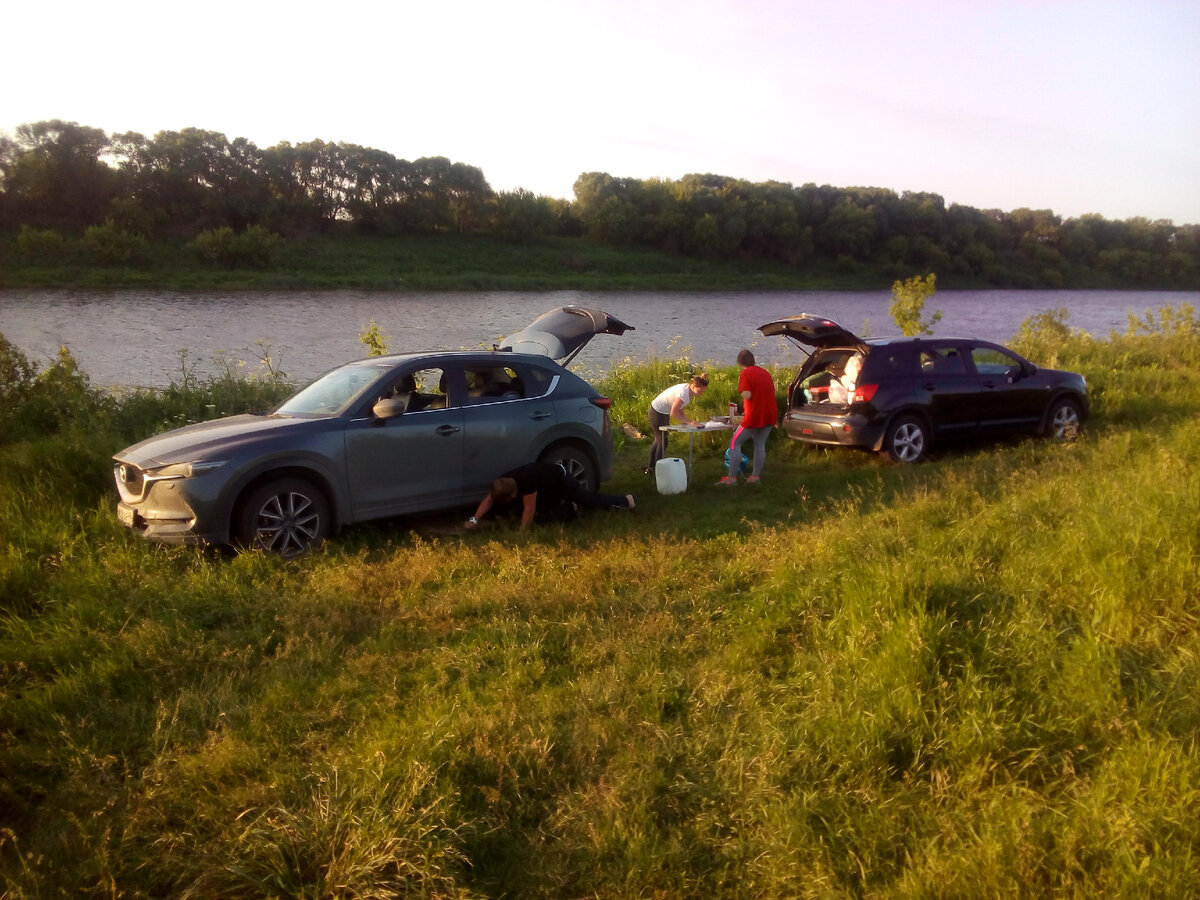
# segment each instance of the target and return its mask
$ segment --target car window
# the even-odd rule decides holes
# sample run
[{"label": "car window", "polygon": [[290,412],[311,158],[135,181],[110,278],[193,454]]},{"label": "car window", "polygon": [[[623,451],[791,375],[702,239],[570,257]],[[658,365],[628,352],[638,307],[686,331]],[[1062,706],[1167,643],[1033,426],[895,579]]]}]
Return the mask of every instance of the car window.
[{"label": "car window", "polygon": [[527,395],[523,380],[516,370],[507,366],[484,364],[470,364],[465,367],[465,374],[467,386],[467,403],[472,404],[495,402],[503,400],[523,399]]},{"label": "car window", "polygon": [[449,392],[446,371],[439,367],[432,367],[404,373],[394,382],[382,392],[378,399],[396,399],[405,401],[405,413],[417,412],[430,409],[446,408],[449,403]]},{"label": "car window", "polygon": [[997,348],[989,347],[978,347],[972,349],[971,354],[973,362],[977,372],[982,375],[1002,375],[1021,370],[1020,361],[1015,357]]},{"label": "car window", "polygon": [[555,374],[535,365],[526,367],[524,371],[528,397],[541,397],[549,391]]},{"label": "car window", "polygon": [[912,376],[914,367],[914,358],[910,347],[904,346],[880,346],[871,349],[863,364],[863,370],[858,380],[877,380],[895,377]]},{"label": "car window", "polygon": [[958,348],[950,347],[946,348],[922,348],[919,355],[920,361],[920,367],[923,374],[958,375],[965,374],[966,366]]},{"label": "car window", "polygon": [[379,369],[363,366],[343,366],[324,375],[287,400],[275,410],[275,415],[330,415],[339,414],[351,406],[380,375]]}]

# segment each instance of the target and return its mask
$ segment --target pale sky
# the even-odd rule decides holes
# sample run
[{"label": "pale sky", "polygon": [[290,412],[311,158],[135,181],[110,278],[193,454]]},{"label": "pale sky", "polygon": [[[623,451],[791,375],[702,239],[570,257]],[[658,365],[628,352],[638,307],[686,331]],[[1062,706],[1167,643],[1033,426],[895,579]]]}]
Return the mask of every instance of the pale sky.
[{"label": "pale sky", "polygon": [[322,4],[229,0],[204,2],[62,0],[9,6],[0,58],[0,131],[12,135],[18,124],[58,118],[115,133],[199,128],[251,140],[260,147],[318,139],[374,147],[403,159],[442,156],[480,168],[494,190],[524,189],[570,200],[575,179],[588,170],[643,180],[709,172],[748,180],[925,191],[979,209],[1050,209],[1065,218],[1094,212],[1112,220],[1137,216],[1200,224],[1200,0],[463,0],[351,0]]}]

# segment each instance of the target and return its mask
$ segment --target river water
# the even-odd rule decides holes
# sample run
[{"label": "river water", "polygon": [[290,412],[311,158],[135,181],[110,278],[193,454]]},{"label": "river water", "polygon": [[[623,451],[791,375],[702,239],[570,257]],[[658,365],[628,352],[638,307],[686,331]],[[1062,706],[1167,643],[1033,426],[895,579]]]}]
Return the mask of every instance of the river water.
[{"label": "river water", "polygon": [[[42,368],[66,345],[96,386],[161,386],[179,378],[185,365],[201,376],[216,371],[215,359],[243,360],[248,372],[258,366],[260,341],[269,346],[272,359],[294,381],[305,382],[331,367],[367,354],[358,336],[371,321],[380,327],[390,352],[436,349],[471,349],[488,346],[523,327],[547,309],[570,304],[601,308],[635,327],[623,336],[599,336],[576,360],[588,373],[598,373],[622,359],[685,358],[696,364],[732,364],[739,348],[752,347],[760,362],[788,364],[802,358],[797,348],[781,338],[763,338],[755,328],[772,320],[804,312],[822,315],[865,337],[897,333],[888,311],[891,291],[690,293],[686,292],[287,292],[179,293],[151,291],[0,290],[0,333]],[[1165,304],[1200,306],[1200,292],[1036,291],[939,291],[925,303],[925,317],[940,309],[945,314],[934,330],[937,335],[970,335],[1006,343],[1029,316],[1061,308],[1067,309],[1067,325],[1099,337],[1126,329],[1130,312],[1140,316]]]}]

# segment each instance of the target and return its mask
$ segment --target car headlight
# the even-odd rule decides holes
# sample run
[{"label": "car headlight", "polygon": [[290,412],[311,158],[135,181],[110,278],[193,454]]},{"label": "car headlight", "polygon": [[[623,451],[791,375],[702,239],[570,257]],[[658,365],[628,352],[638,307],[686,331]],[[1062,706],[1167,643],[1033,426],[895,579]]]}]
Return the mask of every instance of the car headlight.
[{"label": "car headlight", "polygon": [[147,480],[161,480],[191,478],[206,474],[219,468],[225,464],[224,460],[218,461],[202,461],[172,464],[146,473]]}]

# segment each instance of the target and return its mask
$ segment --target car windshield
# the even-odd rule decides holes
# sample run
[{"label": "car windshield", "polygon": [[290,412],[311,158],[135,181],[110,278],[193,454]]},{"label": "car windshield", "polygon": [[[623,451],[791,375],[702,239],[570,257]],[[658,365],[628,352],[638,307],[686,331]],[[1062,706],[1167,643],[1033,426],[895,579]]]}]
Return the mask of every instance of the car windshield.
[{"label": "car windshield", "polygon": [[376,382],[381,371],[377,366],[347,365],[329,372],[295,394],[274,411],[274,415],[286,416],[307,415],[339,415],[355,403],[369,386]]}]

